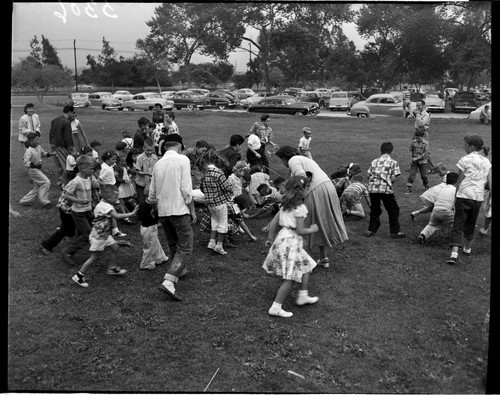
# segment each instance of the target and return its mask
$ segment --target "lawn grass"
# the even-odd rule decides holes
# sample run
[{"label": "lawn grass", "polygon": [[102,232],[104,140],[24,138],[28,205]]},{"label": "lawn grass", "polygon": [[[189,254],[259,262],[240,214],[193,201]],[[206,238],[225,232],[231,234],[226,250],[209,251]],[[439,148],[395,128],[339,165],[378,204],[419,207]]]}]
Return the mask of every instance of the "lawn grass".
[{"label": "lawn grass", "polygon": [[[421,180],[417,177],[412,195],[403,194],[408,168],[408,149],[413,126],[411,120],[272,116],[275,143],[297,145],[304,125],[312,128],[312,156],[328,174],[340,166],[356,160],[365,172],[383,141],[392,141],[395,147],[393,158],[399,162],[403,174],[396,184],[396,198],[401,206],[400,226],[407,239],[391,240],[385,211],[377,237],[363,238],[369,219],[345,221],[350,240],[330,251],[330,269],[317,268],[311,276],[310,293],[321,297],[317,305],[301,308],[294,306],[291,294],[282,307],[295,313],[289,320],[270,317],[266,314],[281,281],[260,268],[267,252],[264,242],[267,236],[260,230],[270,218],[248,219],[247,224],[260,239],[254,244],[239,235],[236,249],[228,249],[228,256],[215,255],[205,248],[209,238],[195,227],[195,248],[188,275],[179,282],[178,289],[185,299],[177,304],[156,289],[166,268],[139,271],[142,248],[138,225],[119,224],[134,247],[121,249],[121,266],[130,271],[122,278],[106,276],[104,258],[89,270],[89,289],[78,288],[70,279],[77,269],[59,260],[59,247],[48,258],[37,251],[41,238],[51,234],[60,223],[57,208],[21,207],[18,202],[31,186],[18,154],[17,127],[23,104],[34,99],[13,97],[11,119],[10,201],[23,217],[9,220],[8,325],[8,391],[203,392],[210,381],[209,392],[359,393],[484,393],[481,381],[487,370],[487,329],[482,325],[489,307],[491,250],[491,237],[475,240],[471,260],[450,267],[444,263],[449,254],[445,232],[438,233],[425,248],[415,241],[429,216],[422,215],[413,223],[408,214],[420,206]],[[223,149],[234,132],[245,135],[260,115],[248,113],[176,110],[176,121],[188,148],[201,138]],[[464,120],[433,119],[431,127],[431,150],[434,159],[453,169],[463,154],[463,136],[477,133],[491,147],[491,127]],[[89,138],[102,142],[102,151],[115,146],[124,128],[135,132],[138,118],[149,113],[76,109]],[[61,114],[64,99],[51,99],[44,108],[36,107],[42,123],[41,145],[47,150],[50,120]],[[287,171],[276,157],[270,157],[271,168],[284,177]],[[45,160],[44,170],[54,182],[53,160]],[[54,203],[60,193],[54,184],[49,194]],[[81,251],[75,258],[79,266],[89,254]],[[430,176],[431,186],[440,182],[438,176]],[[160,230],[160,241],[166,246],[164,235]],[[483,211],[477,224],[482,225]]]}]

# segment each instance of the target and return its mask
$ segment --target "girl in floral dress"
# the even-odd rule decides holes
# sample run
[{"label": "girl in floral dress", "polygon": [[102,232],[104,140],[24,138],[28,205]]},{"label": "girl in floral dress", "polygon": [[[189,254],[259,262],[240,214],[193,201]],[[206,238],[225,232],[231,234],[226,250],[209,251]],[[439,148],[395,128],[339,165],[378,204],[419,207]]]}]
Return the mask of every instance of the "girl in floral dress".
[{"label": "girl in floral dress", "polygon": [[[296,303],[298,305],[312,304],[317,302],[319,298],[308,296],[308,290],[309,274],[318,263],[304,250],[302,235],[310,234],[318,231],[318,226],[314,223],[308,228],[304,228],[304,220],[308,212],[303,200],[307,183],[306,178],[299,176],[292,176],[285,185],[285,192],[280,210],[271,223],[269,229],[269,236],[266,245],[272,244],[267,256],[262,266],[269,274],[274,274],[284,279],[269,311],[270,315],[282,317],[291,317],[294,313],[283,310],[281,307],[294,282],[301,284]],[[274,239],[278,222],[281,228]]]}]

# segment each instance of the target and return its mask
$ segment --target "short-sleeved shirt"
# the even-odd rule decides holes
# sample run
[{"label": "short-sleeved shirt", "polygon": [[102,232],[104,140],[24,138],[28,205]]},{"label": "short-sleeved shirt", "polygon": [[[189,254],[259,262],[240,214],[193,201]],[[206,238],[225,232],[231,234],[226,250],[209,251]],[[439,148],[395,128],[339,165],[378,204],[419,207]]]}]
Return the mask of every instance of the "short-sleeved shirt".
[{"label": "short-sleeved shirt", "polygon": [[476,151],[474,151],[462,157],[457,164],[457,168],[464,173],[464,178],[459,186],[456,196],[460,198],[469,199],[477,201],[483,201],[484,199],[485,186],[491,166],[490,161],[485,157],[481,155]]},{"label": "short-sleeved shirt", "polygon": [[76,160],[74,156],[72,155],[68,155],[66,159],[66,170],[68,171],[72,171],[75,169],[76,165]]},{"label": "short-sleeved shirt", "polygon": [[92,184],[90,178],[85,179],[77,175],[75,178],[68,182],[64,188],[66,194],[78,199],[86,200],[88,203],[80,203],[72,202],[71,208],[73,212],[86,212],[92,210]]},{"label": "short-sleeved shirt", "polygon": [[[137,158],[135,165],[135,168],[140,171],[150,174],[152,174],[154,165],[158,162],[158,157],[154,154],[148,157],[145,153],[141,153]],[[135,184],[144,187],[150,183],[150,175],[141,175],[137,174],[135,178]]]},{"label": "short-sleeved shirt", "polygon": [[307,138],[304,136],[300,138],[299,143],[299,148],[303,150],[308,151],[310,150],[310,145],[312,138]]},{"label": "short-sleeved shirt", "polygon": [[433,207],[434,210],[447,211],[453,211],[455,203],[456,187],[453,185],[445,184],[439,192]]},{"label": "short-sleeved shirt", "polygon": [[259,150],[261,147],[261,140],[259,136],[255,134],[251,134],[248,138],[247,144],[252,147],[255,151]]},{"label": "short-sleeved shirt", "polygon": [[100,180],[105,184],[115,185],[116,183],[115,171],[114,171],[113,167],[112,167],[107,164],[103,162],[101,165],[101,169],[99,175]]},{"label": "short-sleeved shirt", "polygon": [[391,158],[389,154],[384,154],[372,161],[370,167],[367,172],[369,177],[368,192],[371,193],[394,194],[391,177],[401,175],[401,171],[397,162]]},{"label": "short-sleeved shirt", "polygon": [[112,223],[113,218],[111,217],[110,213],[115,210],[113,206],[109,203],[103,200],[101,200],[96,206],[94,210],[94,219],[92,223],[92,229],[89,237],[101,240],[105,240],[111,235]]},{"label": "short-sleeved shirt", "polygon": [[279,225],[283,227],[288,227],[296,230],[297,222],[296,218],[304,218],[307,216],[308,212],[307,208],[305,204],[302,204],[295,208],[296,209],[286,211],[282,208],[280,209],[279,216]]}]

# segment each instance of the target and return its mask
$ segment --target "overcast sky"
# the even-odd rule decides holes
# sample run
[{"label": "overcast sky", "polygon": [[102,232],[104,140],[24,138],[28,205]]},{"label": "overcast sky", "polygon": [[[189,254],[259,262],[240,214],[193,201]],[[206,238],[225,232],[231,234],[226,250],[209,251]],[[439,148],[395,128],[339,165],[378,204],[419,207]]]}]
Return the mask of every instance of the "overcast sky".
[{"label": "overcast sky", "polygon": [[[127,58],[132,56],[137,51],[135,44],[137,39],[145,37],[151,32],[145,22],[152,18],[155,8],[162,3],[99,3],[63,3],[59,2],[47,3],[17,3],[13,2],[12,34],[12,64],[29,55],[31,50],[29,44],[35,35],[41,40],[42,35],[50,41],[57,51],[63,65],[74,71],[75,61],[73,48],[75,39],[77,68],[86,67],[86,57],[88,54],[98,57],[102,48],[102,39],[105,38],[119,55]],[[249,54],[241,49],[229,56],[228,61],[239,71],[246,71],[246,64],[249,59]],[[363,42],[356,33],[354,26],[350,24],[345,26],[345,33],[349,39],[353,40],[360,50],[363,46]],[[209,61],[209,59],[198,56],[193,58],[194,63]],[[94,10],[85,11],[86,4],[91,4]]]}]

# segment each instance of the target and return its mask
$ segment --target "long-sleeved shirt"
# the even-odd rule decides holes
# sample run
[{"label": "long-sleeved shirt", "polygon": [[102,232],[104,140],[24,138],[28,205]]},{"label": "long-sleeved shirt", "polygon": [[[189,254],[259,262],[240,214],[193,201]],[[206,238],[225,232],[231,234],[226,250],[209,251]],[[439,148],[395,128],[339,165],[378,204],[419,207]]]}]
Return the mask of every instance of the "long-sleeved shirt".
[{"label": "long-sleeved shirt", "polygon": [[423,164],[428,163],[429,150],[429,146],[428,142],[424,139],[420,141],[413,139],[411,144],[409,148],[411,161],[415,162],[419,164]]},{"label": "long-sleeved shirt", "polygon": [[49,140],[51,145],[58,147],[67,148],[75,143],[73,142],[71,122],[63,115],[52,120],[49,135]]},{"label": "long-sleeved shirt", "polygon": [[232,200],[232,188],[222,170],[211,164],[207,168],[205,175],[201,184],[201,189],[205,196],[206,204],[210,206],[218,206],[226,203]]},{"label": "long-sleeved shirt", "polygon": [[157,204],[159,216],[177,216],[191,213],[188,206],[192,202],[193,194],[189,159],[184,155],[179,154],[173,150],[167,150],[163,156],[154,166],[150,186],[150,190],[148,198],[151,203]]}]

